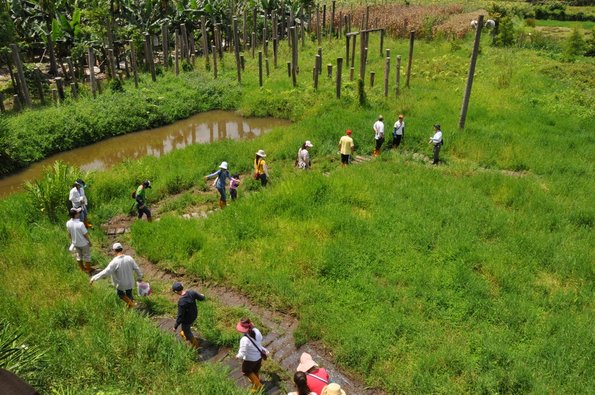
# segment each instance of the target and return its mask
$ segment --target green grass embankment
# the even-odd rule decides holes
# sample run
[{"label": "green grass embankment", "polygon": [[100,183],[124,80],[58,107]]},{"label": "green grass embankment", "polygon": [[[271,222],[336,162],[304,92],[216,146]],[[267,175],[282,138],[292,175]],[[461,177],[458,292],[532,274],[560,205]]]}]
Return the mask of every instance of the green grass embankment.
[{"label": "green grass embankment", "polygon": [[[359,107],[355,82],[346,84],[342,100],[334,100],[334,83],[323,75],[318,93],[308,84],[315,46],[307,46],[311,56],[302,55],[300,87],[293,89],[284,69],[276,70],[260,90],[253,61],[248,61],[240,110],[246,114],[289,116],[300,121],[251,141],[224,141],[209,145],[192,146],[160,158],[147,157],[89,177],[89,194],[96,223],[131,208],[130,189],[146,177],[152,180],[151,202],[194,186],[205,187],[202,177],[226,159],[232,170],[250,174],[254,151],[265,148],[272,177],[270,186],[262,191],[245,175],[239,202],[198,223],[177,218],[133,225],[130,240],[138,252],[167,267],[181,267],[202,278],[238,288],[260,303],[296,314],[301,322],[296,341],[321,340],[340,364],[361,374],[366,382],[392,393],[587,393],[594,386],[593,283],[593,193],[592,136],[593,104],[592,63],[564,64],[527,51],[492,49],[484,43],[465,132],[455,131],[470,45],[468,41],[459,46],[445,42],[417,42],[411,89],[384,100],[380,83],[367,91],[369,106]],[[31,332],[35,342],[50,348],[49,370],[69,388],[90,392],[96,382],[76,381],[77,361],[90,370],[97,369],[101,349],[125,350],[126,331],[118,330],[121,321],[152,334],[133,341],[141,350],[156,341],[158,350],[170,345],[147,321],[123,312],[108,287],[89,288],[65,250],[67,245],[62,224],[50,225],[35,215],[22,194],[0,204],[0,251],[5,269],[0,277],[3,316]],[[339,169],[336,144],[346,128],[352,128],[360,154],[372,151],[371,125],[379,112],[385,115],[388,131],[398,112],[406,115],[405,153],[386,152],[371,164]],[[108,359],[113,388],[155,389],[147,377],[156,376],[166,385],[188,374],[188,368],[152,370],[134,377],[129,374],[151,358],[145,352],[137,358]],[[412,153],[432,153],[426,142],[434,122],[442,123],[445,134],[444,165],[433,169]],[[307,138],[313,141],[314,168],[310,173],[298,172],[291,167],[299,144]],[[55,316],[57,303],[71,317],[88,317],[67,325],[44,317]],[[84,335],[108,327],[110,332],[101,348]],[[343,55],[343,45],[325,46],[324,63]],[[388,41],[393,56],[407,52],[406,41]],[[372,53],[368,70],[381,74],[384,60]],[[69,338],[67,352],[52,348],[56,338]],[[80,313],[87,300],[101,302],[88,313]],[[60,371],[63,359],[76,362]],[[168,360],[158,351],[159,361]]]}]

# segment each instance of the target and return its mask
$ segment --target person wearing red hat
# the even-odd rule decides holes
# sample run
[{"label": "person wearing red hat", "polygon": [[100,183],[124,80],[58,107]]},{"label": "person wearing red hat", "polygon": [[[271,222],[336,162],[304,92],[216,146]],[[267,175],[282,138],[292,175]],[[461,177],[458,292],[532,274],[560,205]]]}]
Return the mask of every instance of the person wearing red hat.
[{"label": "person wearing red hat", "polygon": [[355,151],[353,139],[351,136],[352,135],[352,131],[348,129],[345,135],[341,137],[338,146],[341,156],[341,162],[343,167],[349,164],[351,155],[353,151]]},{"label": "person wearing red hat", "polygon": [[236,324],[236,330],[243,334],[241,339],[238,353],[235,357],[243,360],[242,365],[242,373],[249,379],[252,384],[252,392],[258,392],[264,387],[259,378],[259,373],[262,363],[263,357],[269,354],[268,350],[261,345],[263,338],[261,333],[253,324],[249,318],[244,317]]}]

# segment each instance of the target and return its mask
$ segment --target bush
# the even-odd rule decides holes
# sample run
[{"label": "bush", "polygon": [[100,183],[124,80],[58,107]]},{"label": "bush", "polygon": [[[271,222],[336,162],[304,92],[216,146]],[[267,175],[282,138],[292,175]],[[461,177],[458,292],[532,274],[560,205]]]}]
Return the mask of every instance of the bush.
[{"label": "bush", "polygon": [[582,56],[584,53],[587,46],[582,34],[576,27],[568,38],[566,42],[566,46],[564,54],[565,58],[570,60],[574,59],[578,56]]},{"label": "bush", "polygon": [[7,370],[15,374],[31,385],[38,388],[42,385],[39,376],[40,369],[44,362],[44,355],[46,351],[35,345],[31,344],[29,339],[20,331],[12,328],[10,324],[5,320],[0,320],[0,368]]}]

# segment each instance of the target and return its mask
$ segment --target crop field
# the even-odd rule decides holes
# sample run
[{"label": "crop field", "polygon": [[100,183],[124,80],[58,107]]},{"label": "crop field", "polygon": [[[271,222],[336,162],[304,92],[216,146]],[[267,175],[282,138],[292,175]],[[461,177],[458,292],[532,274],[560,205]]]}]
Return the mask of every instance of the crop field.
[{"label": "crop field", "polygon": [[[457,126],[472,45],[471,34],[437,34],[429,23],[415,44],[410,88],[404,87],[409,40],[387,36],[381,55],[378,36],[370,36],[364,102],[355,81],[344,68],[341,99],[336,98],[334,77],[326,77],[326,66],[345,56],[345,40],[322,40],[323,70],[315,90],[311,72],[319,45],[312,34],[300,50],[298,84],[294,88],[285,63],[291,56],[286,42],[280,43],[279,64],[259,86],[257,58],[245,51],[246,67],[239,84],[232,52],[224,55],[216,81],[198,57],[195,68],[176,77],[170,69],[151,83],[149,74],[142,74],[139,88],[125,79],[122,93],[106,93],[97,100],[87,97],[60,107],[35,108],[0,120],[0,130],[10,131],[10,147],[26,161],[28,154],[36,159],[64,144],[94,125],[92,115],[104,109],[93,132],[108,135],[163,123],[211,108],[235,109],[245,116],[273,116],[294,121],[254,140],[195,145],[160,157],[126,161],[110,170],[86,174],[56,166],[40,184],[52,186],[57,194],[20,193],[0,201],[0,347],[28,348],[14,370],[46,394],[242,394],[221,366],[196,362],[193,353],[142,315],[125,310],[106,281],[90,286],[68,253],[61,209],[73,177],[85,176],[92,220],[97,225],[130,212],[130,191],[146,178],[154,184],[147,197],[161,220],[154,222],[136,221],[121,241],[158,266],[238,291],[257,304],[296,317],[295,344],[319,343],[340,367],[371,387],[389,394],[538,394],[549,393],[590,394],[595,386],[595,290],[593,124],[595,117],[595,61],[581,55],[571,62],[543,49],[494,46],[488,31],[482,39],[466,126],[462,131]],[[383,113],[388,137],[398,114],[405,114],[406,130],[404,144],[362,164],[341,168],[336,145],[346,129],[352,129],[358,155],[369,156],[373,149],[372,123]],[[216,202],[196,195],[211,190],[203,178],[223,161],[229,162],[231,172],[241,173],[239,200],[203,219],[185,219],[179,215]],[[235,346],[233,326],[243,309],[223,309],[215,299],[199,307],[199,330],[211,343]],[[251,178],[254,152],[265,149],[272,180],[265,189]],[[441,165],[430,166],[431,147],[427,144],[434,123],[441,123],[445,138]],[[97,229],[91,232],[94,265],[104,267],[109,260],[106,235]],[[168,288],[159,284],[147,302],[156,313],[172,315],[174,308],[164,296]],[[313,142],[311,171],[298,171],[293,165],[297,149],[306,139]],[[384,98],[383,77],[386,49],[390,49],[390,94]],[[396,55],[402,56],[399,94],[395,92]],[[39,210],[47,200],[57,211]],[[376,72],[376,84],[371,87],[369,72]],[[459,14],[473,11],[461,6]]]}]

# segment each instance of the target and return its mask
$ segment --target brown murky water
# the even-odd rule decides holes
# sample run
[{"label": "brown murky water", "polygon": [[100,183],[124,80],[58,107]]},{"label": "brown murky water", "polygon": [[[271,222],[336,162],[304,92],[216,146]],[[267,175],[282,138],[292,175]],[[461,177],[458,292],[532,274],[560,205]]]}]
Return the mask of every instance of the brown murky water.
[{"label": "brown murky water", "polygon": [[54,155],[27,168],[13,175],[0,179],[0,197],[6,196],[22,189],[24,183],[40,177],[44,167],[50,166],[54,161],[61,160],[69,164],[77,166],[86,171],[105,169],[122,162],[126,158],[137,159],[147,155],[158,157],[174,150],[183,148],[191,144],[208,143],[224,139],[248,139],[256,137],[278,126],[288,125],[290,121],[270,118],[244,118],[232,112],[218,111],[212,111],[199,114],[167,126],[133,133],[104,140],[94,144]]}]

